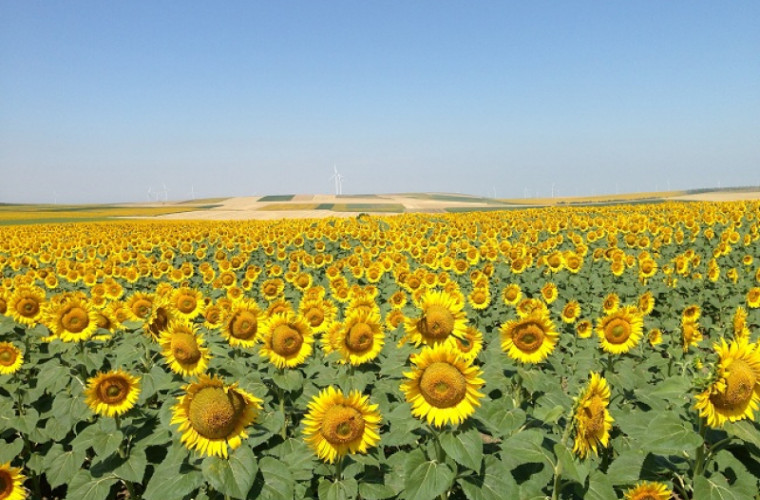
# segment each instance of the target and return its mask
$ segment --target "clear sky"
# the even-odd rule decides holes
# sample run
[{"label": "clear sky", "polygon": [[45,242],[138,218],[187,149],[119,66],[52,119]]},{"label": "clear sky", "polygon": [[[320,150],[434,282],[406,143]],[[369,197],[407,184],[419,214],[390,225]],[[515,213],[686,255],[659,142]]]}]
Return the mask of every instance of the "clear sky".
[{"label": "clear sky", "polygon": [[756,1],[354,1],[65,1],[0,0],[0,202],[108,202],[146,200],[149,187],[174,199],[197,197],[333,192],[332,165],[344,176],[345,194],[432,191],[511,197],[549,195],[553,183],[558,196],[760,184],[760,3]]}]

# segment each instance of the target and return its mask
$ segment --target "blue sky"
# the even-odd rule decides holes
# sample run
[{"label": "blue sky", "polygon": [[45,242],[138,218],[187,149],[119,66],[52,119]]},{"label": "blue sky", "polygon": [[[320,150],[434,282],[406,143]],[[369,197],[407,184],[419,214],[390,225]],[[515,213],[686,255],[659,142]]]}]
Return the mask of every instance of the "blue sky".
[{"label": "blue sky", "polygon": [[97,202],[146,200],[148,187],[158,191],[166,184],[169,198],[252,195],[283,193],[330,193],[333,164],[345,176],[344,193],[439,191],[510,197],[549,195],[553,183],[559,196],[760,184],[760,2],[669,1],[467,2],[431,1],[228,1],[47,2],[0,0],[0,202]]}]

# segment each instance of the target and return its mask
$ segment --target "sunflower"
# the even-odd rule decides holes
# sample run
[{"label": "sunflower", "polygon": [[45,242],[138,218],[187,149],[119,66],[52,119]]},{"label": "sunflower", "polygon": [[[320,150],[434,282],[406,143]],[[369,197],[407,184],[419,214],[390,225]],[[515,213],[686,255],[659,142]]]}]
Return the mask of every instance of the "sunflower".
[{"label": "sunflower", "polygon": [[522,292],[519,285],[513,283],[507,286],[503,291],[502,296],[503,300],[506,305],[514,306],[519,303],[522,297]]},{"label": "sunflower", "polygon": [[23,469],[11,467],[10,462],[0,464],[0,500],[25,500],[28,496],[28,491],[22,486],[26,478],[21,472]]},{"label": "sunflower", "polygon": [[21,350],[13,344],[8,342],[0,342],[0,375],[7,375],[16,373],[20,368],[23,363],[23,354]]},{"label": "sunflower", "polygon": [[88,384],[85,390],[86,402],[93,412],[99,415],[110,417],[120,416],[130,410],[135,404],[138,398],[140,390],[139,383],[140,379],[122,370],[114,370],[106,373],[100,372],[88,380]]},{"label": "sunflower", "polygon": [[337,308],[331,301],[325,300],[321,297],[316,296],[311,298],[307,298],[300,303],[299,308],[299,314],[306,318],[314,333],[320,333],[325,331],[334,320],[337,313]]},{"label": "sunflower", "polygon": [[656,328],[649,331],[648,336],[648,341],[652,347],[656,346],[662,343],[662,330]]},{"label": "sunflower", "polygon": [[597,455],[599,445],[607,447],[613,420],[608,410],[610,395],[610,390],[605,379],[597,373],[592,372],[590,381],[579,397],[575,399],[574,427],[575,431],[575,439],[572,451],[582,459],[586,458],[592,452]]},{"label": "sunflower", "polygon": [[156,294],[149,316],[145,319],[143,329],[145,334],[149,335],[152,339],[156,340],[160,337],[161,333],[167,329],[169,324],[174,318],[174,313],[170,304],[170,297]]},{"label": "sunflower", "polygon": [[601,346],[604,351],[614,354],[619,354],[626,353],[637,344],[643,333],[643,320],[637,308],[633,306],[627,306],[619,308],[602,318],[598,319],[596,330],[601,342]]},{"label": "sunflower", "polygon": [[294,312],[293,306],[289,300],[283,297],[281,297],[270,302],[264,314],[265,317],[268,318],[276,314],[285,314]]},{"label": "sunflower", "polygon": [[501,338],[501,348],[512,358],[524,363],[538,363],[546,359],[553,350],[560,335],[556,332],[554,324],[548,316],[542,313],[535,313],[517,320],[512,320],[502,324],[500,328]]},{"label": "sunflower", "polygon": [[561,318],[564,323],[570,324],[575,322],[580,315],[581,309],[578,301],[574,300],[567,303],[564,307],[561,313]]},{"label": "sunflower", "polygon": [[152,310],[155,297],[153,294],[138,291],[131,295],[126,301],[126,306],[129,311],[131,319],[138,321],[146,320],[150,315]]},{"label": "sunflower", "polygon": [[160,334],[159,341],[165,361],[173,372],[185,377],[202,374],[207,369],[209,358],[209,349],[203,346],[204,340],[194,325],[176,320],[169,323],[169,327]]},{"label": "sunflower", "polygon": [[609,314],[615,312],[619,308],[620,300],[619,296],[615,293],[609,293],[605,298],[602,305],[604,312]]},{"label": "sunflower", "polygon": [[542,297],[547,304],[551,304],[557,299],[558,295],[558,289],[554,283],[549,282],[544,285],[541,289],[541,293]]},{"label": "sunflower", "polygon": [[261,286],[261,290],[263,297],[269,301],[277,299],[283,292],[284,288],[284,281],[279,278],[271,278],[264,281]]},{"label": "sunflower", "polygon": [[404,324],[405,318],[404,313],[399,309],[393,309],[385,316],[385,326],[387,330],[392,331],[396,330],[400,325]]},{"label": "sunflower", "polygon": [[18,323],[28,326],[33,326],[39,322],[42,318],[43,312],[43,305],[45,301],[45,292],[41,288],[34,286],[21,286],[15,290],[8,300],[7,307],[7,313]]},{"label": "sunflower", "polygon": [[593,328],[591,321],[587,320],[581,320],[576,326],[576,332],[579,338],[590,338],[592,334]]},{"label": "sunflower", "polygon": [[736,339],[743,337],[749,339],[750,332],[747,326],[747,312],[745,308],[739,305],[733,317],[732,321],[734,337]]},{"label": "sunflower", "polygon": [[360,310],[353,312],[346,318],[335,340],[337,350],[342,356],[341,363],[348,363],[352,365],[360,365],[375,359],[382,349],[384,342],[384,335],[379,314],[374,311]]},{"label": "sunflower", "polygon": [[701,315],[701,306],[694,304],[688,306],[683,310],[682,315],[682,322],[697,322]]},{"label": "sunflower", "polygon": [[308,406],[308,412],[304,419],[304,440],[315,452],[319,458],[331,463],[348,453],[366,453],[368,448],[376,446],[379,441],[379,427],[381,420],[377,405],[370,404],[367,397],[356,391],[352,391],[347,395],[331,386],[314,396]]},{"label": "sunflower", "polygon": [[754,420],[754,412],[760,406],[760,349],[757,344],[752,344],[743,339],[734,341],[728,346],[725,340],[721,338],[721,345],[715,344],[713,346],[719,358],[713,383],[703,392],[695,397],[697,401],[695,408],[699,410],[701,416],[706,418],[709,426],[718,428],[723,426],[726,421],[733,422],[747,418]]},{"label": "sunflower", "polygon": [[477,287],[473,289],[471,293],[467,297],[468,301],[471,307],[476,310],[481,310],[486,309],[489,305],[491,301],[491,297],[490,290],[487,285],[484,287]]},{"label": "sunflower", "polygon": [[430,345],[443,342],[451,335],[461,338],[464,334],[467,324],[466,316],[463,310],[463,302],[456,296],[444,291],[426,291],[421,297],[419,306],[422,310],[422,315],[418,318],[407,318],[405,322],[405,329],[408,338],[417,346],[423,343]]},{"label": "sunflower", "polygon": [[636,486],[625,491],[624,496],[624,500],[668,500],[672,497],[673,493],[664,483],[643,481],[636,484]]},{"label": "sunflower", "polygon": [[254,346],[258,338],[259,323],[261,322],[262,316],[261,312],[253,301],[242,299],[232,302],[229,313],[225,315],[224,325],[220,332],[232,347],[242,347],[246,348]]},{"label": "sunflower", "polygon": [[202,313],[204,304],[203,295],[200,291],[187,287],[182,287],[172,291],[170,298],[170,306],[177,317],[187,320],[192,320]]},{"label": "sunflower", "polygon": [[464,338],[450,337],[448,342],[453,345],[461,358],[468,362],[472,362],[477,357],[483,346],[483,334],[473,326],[468,326],[465,331]]},{"label": "sunflower", "polygon": [[682,329],[683,351],[687,352],[689,348],[693,346],[695,347],[702,341],[703,337],[702,333],[697,322],[689,321],[682,321]]},{"label": "sunflower", "polygon": [[516,307],[516,312],[520,318],[525,318],[532,315],[537,314],[549,315],[549,311],[546,305],[542,300],[535,298],[525,298],[518,303]]},{"label": "sunflower", "polygon": [[292,368],[303,363],[312,354],[312,345],[314,341],[313,333],[306,319],[293,313],[278,313],[267,319],[262,328],[262,339],[263,343],[260,349],[260,354],[279,368]]},{"label": "sunflower", "polygon": [[479,377],[483,374],[479,368],[463,360],[450,345],[438,344],[431,347],[426,347],[418,354],[412,356],[411,361],[415,366],[411,372],[405,372],[404,376],[409,379],[402,383],[401,389],[406,399],[412,406],[412,414],[418,418],[425,418],[429,424],[440,427],[447,423],[458,425],[474,413],[475,407],[480,406],[480,399],[484,395],[478,391],[485,382]]},{"label": "sunflower", "polygon": [[749,308],[760,308],[760,287],[752,287],[748,292],[746,297],[747,299],[747,304]]},{"label": "sunflower", "polygon": [[58,304],[54,305],[51,304],[51,308],[45,315],[45,322],[55,337],[59,337],[65,342],[77,342],[86,340],[92,336],[98,327],[98,314],[88,301],[75,296],[69,296]]},{"label": "sunflower", "polygon": [[236,449],[248,435],[245,430],[256,418],[261,408],[262,400],[238,388],[236,383],[226,387],[222,379],[203,374],[199,376],[198,381],[184,386],[184,394],[178,398],[178,402],[172,409],[171,424],[179,424],[178,430],[182,433],[181,440],[188,449],[197,451],[202,455],[228,458],[228,448]]},{"label": "sunflower", "polygon": [[646,316],[650,314],[653,310],[655,302],[652,292],[648,290],[638,298],[638,307],[639,311],[642,316]]}]

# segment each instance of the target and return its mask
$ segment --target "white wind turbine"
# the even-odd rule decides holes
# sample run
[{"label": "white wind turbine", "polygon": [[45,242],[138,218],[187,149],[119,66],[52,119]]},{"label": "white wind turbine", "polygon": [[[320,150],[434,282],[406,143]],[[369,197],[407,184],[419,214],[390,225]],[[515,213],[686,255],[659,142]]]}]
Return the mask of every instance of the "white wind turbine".
[{"label": "white wind turbine", "polygon": [[167,202],[168,200],[168,194],[166,185],[164,182],[163,186],[164,202]]},{"label": "white wind turbine", "polygon": [[196,196],[195,197],[194,185],[191,185],[191,190],[190,192],[191,200],[195,200]]},{"label": "white wind turbine", "polygon": [[329,179],[334,180],[335,184],[335,195],[342,195],[342,183],[344,176],[338,172],[337,168],[334,164],[334,174]]},{"label": "white wind turbine", "polygon": [[148,197],[148,201],[153,201],[156,199],[152,190],[152,186],[149,186],[148,189],[147,193]]}]

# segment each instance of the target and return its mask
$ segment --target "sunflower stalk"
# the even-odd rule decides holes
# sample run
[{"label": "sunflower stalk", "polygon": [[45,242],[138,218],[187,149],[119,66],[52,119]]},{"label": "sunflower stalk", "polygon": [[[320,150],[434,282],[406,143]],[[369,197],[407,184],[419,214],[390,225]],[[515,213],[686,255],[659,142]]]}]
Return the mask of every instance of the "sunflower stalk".
[{"label": "sunflower stalk", "polygon": [[278,386],[279,409],[283,416],[283,422],[280,434],[283,440],[287,440],[287,416],[285,412],[285,407],[286,391],[282,388]]},{"label": "sunflower stalk", "polygon": [[[432,425],[428,424],[429,429],[433,437],[434,445],[436,456],[436,461],[442,465],[445,461],[446,455],[440,442],[440,434]],[[439,496],[439,500],[446,500],[448,497],[448,491],[443,493]]]},{"label": "sunflower stalk", "polygon": [[[562,489],[561,481],[562,471],[563,473],[562,466],[558,459],[554,469],[554,475],[552,495],[552,500],[559,500],[559,495]],[[569,450],[572,454],[572,451],[567,446],[567,442],[570,436],[573,426],[575,411],[575,404],[566,419],[566,424],[561,438],[559,444]]]},{"label": "sunflower stalk", "polygon": [[705,419],[699,415],[698,420],[699,434],[703,439],[702,444],[697,447],[696,452],[693,475],[692,479],[695,479],[702,474],[706,461],[706,457],[705,450],[707,446],[706,442],[704,440],[706,435],[707,427],[705,424]]}]

